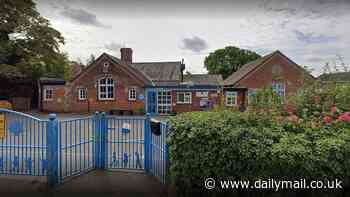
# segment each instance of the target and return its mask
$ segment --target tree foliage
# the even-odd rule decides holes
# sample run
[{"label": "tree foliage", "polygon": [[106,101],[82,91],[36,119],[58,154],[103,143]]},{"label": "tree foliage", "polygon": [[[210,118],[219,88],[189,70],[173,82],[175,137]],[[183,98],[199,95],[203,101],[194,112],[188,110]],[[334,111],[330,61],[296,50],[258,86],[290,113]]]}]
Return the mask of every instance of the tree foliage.
[{"label": "tree foliage", "polygon": [[240,49],[236,47],[232,46],[228,46],[222,49],[219,49],[209,54],[210,55],[205,58],[205,68],[208,70],[209,74],[220,74],[222,75],[224,79],[231,75],[234,71],[235,72],[245,64],[249,62],[253,61],[261,57],[261,56],[254,52],[248,50]]},{"label": "tree foliage", "polygon": [[36,4],[31,0],[11,1],[13,0],[0,0],[0,65],[6,65],[14,67],[22,73],[34,79],[36,79],[42,76],[67,77],[68,67],[68,59],[66,54],[60,52],[59,48],[61,44],[64,44],[64,39],[58,31],[51,27],[49,21],[40,15],[40,14],[36,9]]}]

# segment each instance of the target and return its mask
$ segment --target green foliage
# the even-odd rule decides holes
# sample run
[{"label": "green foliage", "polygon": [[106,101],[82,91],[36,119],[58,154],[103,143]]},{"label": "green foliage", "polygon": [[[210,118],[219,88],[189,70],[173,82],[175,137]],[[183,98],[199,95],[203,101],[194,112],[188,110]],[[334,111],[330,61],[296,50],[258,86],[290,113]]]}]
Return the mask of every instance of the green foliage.
[{"label": "green foliage", "polygon": [[314,83],[306,85],[300,89],[294,96],[290,98],[289,102],[295,106],[298,110],[297,115],[301,116],[305,116],[312,117],[316,112],[320,114],[323,113],[330,113],[332,106],[336,106],[340,110],[344,112],[350,111],[350,85],[346,84],[332,83],[328,83],[316,81]]},{"label": "green foliage", "polygon": [[284,108],[283,107],[284,100],[282,97],[278,96],[276,92],[271,88],[273,87],[267,87],[260,89],[256,90],[255,94],[253,94],[249,95],[249,109],[254,111],[254,112],[267,114],[274,113],[280,111]]},{"label": "green foliage", "polygon": [[59,50],[60,45],[64,44],[64,40],[60,33],[49,25],[49,21],[42,17],[36,9],[35,4],[32,0],[15,1],[9,0],[0,0],[0,13],[5,13],[0,15],[1,26],[0,27],[0,65],[8,65],[15,66],[22,73],[34,79],[47,75],[57,77],[68,77],[69,73],[65,73],[69,70],[67,68],[68,66],[67,55],[61,53]]},{"label": "green foliage", "polygon": [[235,72],[245,64],[249,62],[253,61],[261,57],[261,56],[254,52],[247,50],[240,49],[236,47],[230,46],[229,46],[222,49],[219,49],[209,54],[210,55],[205,58],[205,68],[208,70],[209,74],[220,74],[222,75],[224,79],[231,75],[234,71]]},{"label": "green foliage", "polygon": [[229,111],[217,111],[213,112],[200,112],[184,113],[170,119],[170,134],[169,138],[170,158],[170,181],[178,190],[180,196],[197,196],[206,192],[204,186],[204,179],[210,177],[220,179],[229,178],[233,180],[252,180],[273,178],[277,180],[298,180],[303,177],[309,180],[340,179],[349,185],[350,169],[350,122],[340,127],[331,127],[325,124],[313,129],[310,125],[310,121],[302,120],[295,122],[293,118],[285,117],[279,121],[274,120],[277,116],[272,115],[268,116],[253,112],[242,113]]}]

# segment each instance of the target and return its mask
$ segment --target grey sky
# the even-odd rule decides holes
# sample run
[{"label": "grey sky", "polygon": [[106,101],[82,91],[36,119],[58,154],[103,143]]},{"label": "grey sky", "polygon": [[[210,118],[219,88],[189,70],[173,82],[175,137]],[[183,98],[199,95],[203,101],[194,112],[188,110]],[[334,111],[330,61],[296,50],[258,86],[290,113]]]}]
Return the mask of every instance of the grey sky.
[{"label": "grey sky", "polygon": [[350,1],[346,0],[241,0],[219,0],[215,1],[203,0],[172,0],[150,0],[146,1],[138,0],[119,1],[105,0],[96,1],[90,0],[38,0],[38,7],[41,14],[50,20],[53,26],[61,32],[66,39],[66,45],[61,48],[69,54],[71,59],[75,60],[79,58],[84,61],[92,54],[97,56],[104,52],[119,56],[119,47],[130,47],[134,49],[134,61],[171,61],[185,59],[187,70],[194,73],[206,73],[203,64],[205,56],[216,49],[231,45],[255,51],[263,56],[275,50],[280,50],[300,65],[307,65],[314,69],[316,75],[322,71],[321,67],[327,62],[337,62],[337,55],[341,55],[348,66],[350,62],[350,21]]}]

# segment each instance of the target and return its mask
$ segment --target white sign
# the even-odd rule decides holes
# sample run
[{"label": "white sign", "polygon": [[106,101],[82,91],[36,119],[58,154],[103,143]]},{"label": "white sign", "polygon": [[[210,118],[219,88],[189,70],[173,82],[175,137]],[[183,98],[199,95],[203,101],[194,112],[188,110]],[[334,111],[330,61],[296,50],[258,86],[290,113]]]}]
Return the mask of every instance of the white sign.
[{"label": "white sign", "polygon": [[196,92],[196,96],[199,97],[208,97],[208,92],[206,91],[199,91],[201,92]]}]

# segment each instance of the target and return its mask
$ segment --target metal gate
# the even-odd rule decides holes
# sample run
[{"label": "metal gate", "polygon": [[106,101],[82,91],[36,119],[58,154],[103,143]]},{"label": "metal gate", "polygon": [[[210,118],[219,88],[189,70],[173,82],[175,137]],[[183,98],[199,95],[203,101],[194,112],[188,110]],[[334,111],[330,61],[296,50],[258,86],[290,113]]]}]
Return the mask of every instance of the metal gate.
[{"label": "metal gate", "polygon": [[108,116],[104,113],[97,113],[92,116],[77,119],[67,120],[58,120],[54,114],[50,115],[49,120],[41,120],[29,115],[4,109],[0,109],[0,174],[13,175],[47,176],[49,185],[53,186],[59,183],[64,182],[67,178],[83,174],[95,169],[118,170],[133,170],[144,171],[153,175],[164,183],[166,179],[167,161],[168,160],[166,140],[167,127],[165,123],[160,123],[161,136],[154,134],[151,130],[151,123],[150,116],[140,117],[128,117]]},{"label": "metal gate", "polygon": [[0,109],[0,174],[9,175],[23,175],[42,176],[46,176],[48,169],[47,146],[47,133],[48,121],[43,121],[34,117],[25,114],[4,109]]}]

